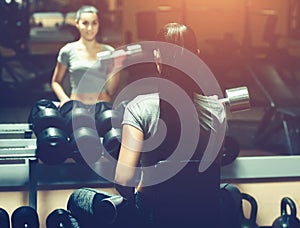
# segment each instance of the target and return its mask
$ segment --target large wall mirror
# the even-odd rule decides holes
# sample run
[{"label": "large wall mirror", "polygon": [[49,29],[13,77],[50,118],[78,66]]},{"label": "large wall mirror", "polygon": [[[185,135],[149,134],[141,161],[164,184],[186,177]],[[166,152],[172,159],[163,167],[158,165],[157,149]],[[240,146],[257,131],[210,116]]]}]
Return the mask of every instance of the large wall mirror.
[{"label": "large wall mirror", "polygon": [[[1,117],[0,122],[5,123],[26,121],[28,110],[34,100],[44,97],[56,99],[52,92],[49,84],[55,64],[57,52],[62,45],[79,37],[74,24],[75,12],[82,4],[94,4],[100,9],[103,26],[99,39],[116,47],[143,40],[151,39],[158,29],[164,24],[171,21],[177,21],[185,23],[193,27],[197,34],[201,51],[201,57],[211,69],[223,90],[246,85],[249,90],[251,102],[251,108],[245,111],[228,114],[228,135],[232,136],[241,146],[240,156],[259,156],[300,155],[299,139],[300,95],[300,68],[298,63],[300,54],[300,3],[296,0],[230,0],[223,1],[219,0],[208,1],[202,0],[165,0],[153,1],[115,0],[89,1],[79,0],[75,1],[43,0],[0,0],[1,31],[5,31],[0,39],[1,60],[0,65],[0,83]],[[130,75],[126,75],[123,86]]]}]

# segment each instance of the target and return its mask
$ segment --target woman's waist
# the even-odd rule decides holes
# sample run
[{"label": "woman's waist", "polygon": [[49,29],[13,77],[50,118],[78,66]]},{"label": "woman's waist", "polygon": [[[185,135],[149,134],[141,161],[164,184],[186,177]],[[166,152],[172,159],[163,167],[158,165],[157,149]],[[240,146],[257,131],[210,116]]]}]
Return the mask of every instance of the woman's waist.
[{"label": "woman's waist", "polygon": [[73,100],[78,100],[84,103],[85,104],[94,104],[100,101],[105,101],[110,102],[111,100],[110,96],[105,92],[102,92],[98,93],[72,93],[70,97]]}]

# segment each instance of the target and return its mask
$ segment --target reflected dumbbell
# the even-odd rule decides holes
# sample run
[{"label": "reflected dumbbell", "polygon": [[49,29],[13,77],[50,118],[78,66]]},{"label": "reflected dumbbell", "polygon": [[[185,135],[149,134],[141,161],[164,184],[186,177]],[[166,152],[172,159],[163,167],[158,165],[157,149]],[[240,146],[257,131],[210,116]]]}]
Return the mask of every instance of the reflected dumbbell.
[{"label": "reflected dumbbell", "polygon": [[101,142],[100,138],[98,135],[97,131],[91,128],[87,127],[83,127],[76,129],[71,135],[69,141],[70,146],[71,156],[75,161],[79,163],[83,163],[85,161],[90,164],[96,162],[101,157],[103,148]]},{"label": "reflected dumbbell", "polygon": [[[122,130],[119,128],[112,128],[104,135],[103,140],[103,145],[105,149],[106,152],[115,159],[118,159],[120,149],[121,145]],[[107,155],[106,157],[108,157]]]},{"label": "reflected dumbbell", "polygon": [[30,112],[28,119],[28,123],[32,123],[32,129],[36,135],[37,135],[43,130],[49,127],[56,127],[62,129],[63,129],[64,124],[63,119],[57,107],[52,101],[45,99],[41,99],[36,102],[33,106]]},{"label": "reflected dumbbell", "polygon": [[0,227],[3,228],[10,228],[10,224],[9,215],[7,211],[5,209],[1,208],[0,209]]},{"label": "reflected dumbbell", "polygon": [[122,117],[121,116],[118,111],[111,109],[107,109],[109,110],[106,110],[97,115],[96,122],[96,126],[99,136],[102,137],[111,129],[114,128],[121,128]]},{"label": "reflected dumbbell", "polygon": [[45,163],[50,164],[58,164],[64,161],[67,157],[66,152],[68,148],[68,139],[64,129],[64,121],[62,117],[60,112],[57,107],[52,101],[45,99],[41,99],[36,102],[32,108],[28,120],[29,123],[32,123],[32,127],[37,139],[37,143],[36,152],[38,158]]},{"label": "reflected dumbbell", "polygon": [[117,159],[120,148],[121,143],[121,132],[122,114],[120,114],[120,110],[110,109],[104,109],[103,111],[98,113],[96,117],[96,126],[99,136],[103,138],[103,145],[105,149],[104,157],[105,155],[106,157],[105,152],[106,153],[110,154],[113,158]]},{"label": "reflected dumbbell", "polygon": [[112,108],[112,104],[113,103],[104,101],[100,101],[96,103],[95,106],[95,119],[97,119],[97,116],[100,115],[101,115],[101,113],[107,110],[111,110]]},{"label": "reflected dumbbell", "polygon": [[241,86],[243,87],[239,87],[225,90],[225,98],[220,99],[220,101],[229,106],[231,112],[240,111],[246,110],[250,108],[250,99],[248,89],[246,86]]},{"label": "reflected dumbbell", "polygon": [[67,211],[63,209],[55,209],[47,216],[46,221],[46,227],[49,228],[79,228],[80,226],[76,218],[75,218]]},{"label": "reflected dumbbell", "polygon": [[68,158],[69,154],[69,143],[67,134],[62,130],[58,128],[50,127],[51,128],[47,128],[38,134],[37,139],[37,143],[36,154],[39,159],[45,163],[51,165],[59,164],[62,163]]},{"label": "reflected dumbbell", "polygon": [[77,129],[81,127],[86,127],[95,128],[95,122],[94,117],[88,109],[88,107],[81,102],[77,100],[71,100],[67,102],[60,108],[60,112],[63,118],[64,118],[64,122],[66,131],[69,136]]},{"label": "reflected dumbbell", "polygon": [[37,213],[35,209],[29,206],[22,206],[18,208],[13,212],[11,219],[12,228],[39,228],[39,218]]},{"label": "reflected dumbbell", "polygon": [[123,117],[126,107],[129,102],[129,100],[126,100],[122,101],[113,108],[113,109],[117,111],[121,117]]}]

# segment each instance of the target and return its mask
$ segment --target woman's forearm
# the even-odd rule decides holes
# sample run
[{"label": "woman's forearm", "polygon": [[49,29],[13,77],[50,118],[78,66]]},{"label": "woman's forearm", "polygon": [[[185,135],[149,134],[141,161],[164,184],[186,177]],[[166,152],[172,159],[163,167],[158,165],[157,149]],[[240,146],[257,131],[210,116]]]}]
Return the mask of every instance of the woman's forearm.
[{"label": "woman's forearm", "polygon": [[66,94],[61,84],[57,82],[52,82],[52,88],[53,90],[60,102],[64,102],[63,103],[69,100],[70,100],[69,96]]}]

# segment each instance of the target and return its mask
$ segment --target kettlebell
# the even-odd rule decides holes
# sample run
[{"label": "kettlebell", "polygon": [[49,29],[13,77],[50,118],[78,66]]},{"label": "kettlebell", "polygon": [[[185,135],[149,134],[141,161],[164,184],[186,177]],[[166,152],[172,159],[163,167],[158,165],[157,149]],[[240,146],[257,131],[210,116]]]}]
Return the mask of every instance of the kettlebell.
[{"label": "kettlebell", "polygon": [[[279,217],[273,222],[272,227],[273,228],[300,228],[300,222],[298,218],[296,216],[296,206],[294,202],[291,198],[287,197],[283,197],[281,201],[281,216]],[[287,213],[287,206],[289,206],[291,215]]]},{"label": "kettlebell", "polygon": [[[241,220],[240,222],[241,226],[239,227],[244,228],[258,228],[258,225],[256,224],[257,212],[257,203],[255,199],[250,195],[246,193],[242,193],[241,210]],[[250,203],[251,207],[250,216],[249,218],[246,218],[243,212],[243,203],[242,205],[243,200],[244,200]]]}]

